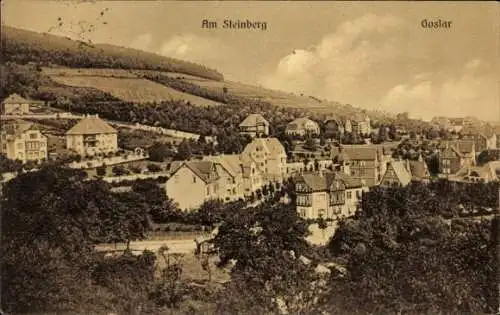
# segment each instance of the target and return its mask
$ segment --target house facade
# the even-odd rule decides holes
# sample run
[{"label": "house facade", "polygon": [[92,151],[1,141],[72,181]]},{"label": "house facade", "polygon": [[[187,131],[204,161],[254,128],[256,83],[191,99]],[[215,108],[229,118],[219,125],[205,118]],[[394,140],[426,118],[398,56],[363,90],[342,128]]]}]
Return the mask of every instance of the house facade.
[{"label": "house facade", "polygon": [[326,137],[333,138],[337,138],[342,135],[344,134],[344,127],[341,121],[337,119],[332,118],[328,118],[324,123],[324,133]]},{"label": "house facade", "polygon": [[17,115],[30,114],[30,103],[33,103],[33,101],[24,98],[17,94],[12,94],[2,101],[2,114],[7,115]]},{"label": "house facade", "polygon": [[262,115],[258,114],[251,114],[245,118],[239,125],[239,129],[241,134],[247,134],[252,137],[265,136],[269,136],[269,123]]},{"label": "house facade", "polygon": [[304,136],[308,135],[312,136],[320,134],[320,128],[318,124],[314,121],[308,118],[298,118],[287,124],[285,131],[287,135],[294,136]]},{"label": "house facade", "polygon": [[438,152],[439,169],[439,173],[446,176],[448,175],[457,173],[461,168],[467,165],[476,165],[476,150],[475,148],[476,142],[472,140],[456,140],[454,141],[446,141],[440,144],[440,149]]},{"label": "house facade", "polygon": [[92,155],[114,152],[118,151],[117,131],[107,123],[98,117],[98,115],[92,116],[93,115],[88,115],[80,121],[66,133],[66,145],[67,149],[72,150],[81,155],[94,156]]},{"label": "house facade", "polygon": [[16,122],[7,124],[1,128],[0,136],[1,152],[9,159],[22,161],[24,163],[31,161],[40,161],[48,158],[48,152],[47,137],[42,134],[33,124],[22,122]]},{"label": "house facade", "polygon": [[480,127],[474,126],[470,126],[462,131],[462,139],[467,140],[473,141],[475,145],[475,149],[478,154],[483,151],[489,149],[493,149],[497,148],[497,136],[494,128],[489,125],[490,124],[486,124]]},{"label": "house facade", "polygon": [[378,185],[386,169],[386,163],[387,157],[384,155],[382,147],[346,146],[341,146],[339,147],[332,147],[330,156],[334,163],[338,164],[344,173],[362,182],[369,187]]},{"label": "house facade", "polygon": [[295,186],[297,210],[300,216],[306,219],[316,219],[320,218],[329,219],[336,219],[353,215],[356,211],[362,199],[363,191],[367,190],[360,181],[341,173],[335,172],[320,172],[316,173],[301,174],[295,178]]},{"label": "house facade", "polygon": [[371,131],[371,121],[369,117],[364,118],[366,119],[360,120],[357,124],[357,129],[359,134],[362,135],[368,135]]},{"label": "house facade", "polygon": [[[231,190],[237,191],[235,195],[226,196],[225,200],[233,200],[249,196],[254,193],[264,185],[262,176],[254,161],[243,161],[240,155],[220,155],[216,156],[206,156],[202,160],[214,162],[219,168],[224,168],[232,177],[235,183],[223,186],[227,193]],[[223,173],[223,169],[218,172]]]},{"label": "house facade", "polygon": [[241,154],[241,159],[244,165],[255,165],[255,169],[262,175],[262,180],[264,184],[273,181],[281,182],[286,178],[287,174],[286,160],[287,156],[284,148],[277,138],[254,138],[245,148]]},{"label": "house facade", "polygon": [[466,165],[455,174],[447,178],[451,181],[463,182],[468,183],[486,183],[498,181],[500,180],[500,161],[491,161],[481,166],[476,166]]},{"label": "house facade", "polygon": [[[172,165],[171,175],[165,185],[165,189],[167,197],[173,199],[178,205],[181,210],[191,210],[200,206],[206,201],[213,199],[218,199],[222,197],[219,186],[220,178],[214,163],[209,161],[191,161],[187,162],[182,162],[177,165]],[[221,174],[223,183],[228,177]]]},{"label": "house facade", "polygon": [[383,176],[381,181],[380,186],[385,187],[404,187],[408,185],[411,181],[417,181],[426,182],[430,180],[430,174],[427,165],[420,155],[419,160],[415,161],[406,160],[402,161],[391,161],[387,163],[386,171]]}]

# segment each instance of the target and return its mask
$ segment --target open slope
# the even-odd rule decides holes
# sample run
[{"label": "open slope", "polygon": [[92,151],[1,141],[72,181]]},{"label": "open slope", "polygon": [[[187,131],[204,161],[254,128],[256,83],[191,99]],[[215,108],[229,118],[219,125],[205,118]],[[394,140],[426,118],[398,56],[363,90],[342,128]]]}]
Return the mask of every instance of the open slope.
[{"label": "open slope", "polygon": [[40,33],[6,26],[2,26],[1,35],[2,49],[4,61],[10,61],[25,64],[29,62],[34,62],[45,65],[58,65],[77,68],[106,68],[129,69],[139,69],[169,71],[198,76],[215,80],[223,80],[222,74],[213,69],[194,63],[166,57],[155,54],[128,48],[104,44],[90,44],[72,40],[67,38],[44,33]]},{"label": "open slope", "polygon": [[43,68],[41,72],[48,76],[55,82],[68,86],[98,89],[111,95],[121,100],[137,103],[142,103],[167,101],[171,100],[175,101],[180,100],[191,103],[197,106],[216,106],[221,104],[214,101],[179,91],[164,85],[153,82],[145,79],[139,78],[134,74],[126,70],[116,69],[80,69],[58,68]]}]

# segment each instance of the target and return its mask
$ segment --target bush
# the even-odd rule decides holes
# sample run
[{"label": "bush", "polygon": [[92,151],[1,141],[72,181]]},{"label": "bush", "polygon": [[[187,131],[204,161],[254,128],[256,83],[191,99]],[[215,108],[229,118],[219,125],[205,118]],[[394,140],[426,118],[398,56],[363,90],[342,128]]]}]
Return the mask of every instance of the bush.
[{"label": "bush", "polygon": [[96,168],[96,172],[98,176],[102,176],[101,177],[106,175],[106,167],[104,166],[100,166]]},{"label": "bush", "polygon": [[136,174],[140,174],[142,170],[141,168],[137,166],[131,166],[133,165],[129,166],[130,171],[131,171]]},{"label": "bush", "polygon": [[115,165],[117,166],[113,166],[112,171],[115,176],[120,176],[127,175],[128,173],[128,172],[123,165]]},{"label": "bush", "polygon": [[158,172],[162,171],[162,168],[158,165],[153,163],[149,163],[147,166],[148,171],[153,172]]}]

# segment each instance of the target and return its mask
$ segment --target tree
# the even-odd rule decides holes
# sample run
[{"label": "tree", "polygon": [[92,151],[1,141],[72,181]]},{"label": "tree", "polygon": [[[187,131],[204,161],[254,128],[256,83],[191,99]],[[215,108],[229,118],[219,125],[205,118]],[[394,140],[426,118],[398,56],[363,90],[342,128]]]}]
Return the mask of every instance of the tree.
[{"label": "tree", "polygon": [[450,227],[439,215],[440,209],[448,207],[447,203],[452,203],[458,193],[443,192],[456,189],[451,186],[443,187],[442,183],[434,186],[417,185],[411,184],[407,187],[394,189],[375,189],[363,196],[363,211],[356,218],[341,222],[329,245],[331,252],[347,259],[348,277],[331,281],[332,295],[327,311],[342,313],[356,304],[358,313],[415,313],[424,314],[447,313],[451,314],[468,313],[490,313],[497,309],[499,303],[491,297],[496,296],[496,286],[485,279],[492,279],[498,272],[498,264],[492,263],[496,254],[492,240],[492,231],[490,222],[454,221]]},{"label": "tree", "polygon": [[152,161],[159,162],[163,162],[167,158],[173,156],[173,152],[170,147],[170,146],[162,142],[156,142],[148,149],[149,159]]},{"label": "tree", "polygon": [[97,176],[100,176],[101,177],[106,175],[106,167],[104,166],[100,166],[96,168],[96,172]]},{"label": "tree", "polygon": [[192,151],[191,146],[187,140],[185,138],[180,144],[178,148],[178,152],[176,156],[176,159],[179,160],[187,160],[191,159],[192,155]]},{"label": "tree", "polygon": [[128,173],[128,172],[123,165],[116,165],[112,167],[112,173],[116,176],[120,176],[127,175]]},{"label": "tree", "polygon": [[304,144],[304,149],[310,151],[316,151],[316,143],[314,139],[312,138],[307,138]]},{"label": "tree", "polygon": [[49,166],[38,171],[21,174],[7,183],[4,188],[2,198],[2,246],[1,250],[2,278],[2,305],[7,312],[35,312],[77,309],[85,301],[89,301],[91,281],[88,276],[88,271],[92,264],[93,245],[102,226],[99,217],[100,211],[107,212],[111,207],[108,185],[102,182],[85,182],[85,172]]},{"label": "tree", "polygon": [[218,303],[218,313],[227,314],[237,312],[241,314],[258,314],[276,313],[280,307],[276,299],[279,299],[290,313],[311,311],[314,299],[312,296],[320,294],[320,290],[315,287],[315,277],[312,264],[305,264],[298,258],[307,252],[308,246],[304,238],[308,234],[307,223],[298,216],[293,206],[286,206],[272,202],[254,208],[246,209],[242,208],[236,209],[219,225],[219,231],[214,241],[214,245],[219,251],[222,266],[226,265],[232,260],[236,261],[231,272],[232,281],[226,292],[232,294],[225,294],[223,299]]},{"label": "tree", "polygon": [[163,258],[163,263],[165,267],[161,269],[161,278],[156,282],[155,287],[152,293],[152,298],[158,306],[166,306],[170,308],[172,315],[173,313],[173,309],[177,308],[185,293],[181,280],[181,276],[183,271],[182,259],[182,255],[170,254],[168,252],[169,250],[167,246],[162,246],[159,251],[159,255]]}]

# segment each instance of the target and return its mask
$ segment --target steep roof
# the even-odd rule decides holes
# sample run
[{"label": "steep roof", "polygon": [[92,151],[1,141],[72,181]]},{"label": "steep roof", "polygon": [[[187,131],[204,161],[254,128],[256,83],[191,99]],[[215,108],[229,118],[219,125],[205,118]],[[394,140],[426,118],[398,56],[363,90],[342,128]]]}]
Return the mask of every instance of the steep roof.
[{"label": "steep roof", "polygon": [[453,147],[461,154],[469,154],[473,153],[475,144],[473,140],[467,140],[461,139],[463,140],[459,140],[445,141],[441,142],[439,146],[440,148]]},{"label": "steep roof", "polygon": [[239,155],[233,155],[227,155],[209,156],[205,156],[202,160],[208,161],[212,161],[212,162],[220,164],[232,177],[239,177],[243,175],[242,161],[241,160]]},{"label": "steep roof", "polygon": [[404,161],[392,161],[388,166],[387,171],[390,169],[394,170],[394,172],[396,176],[402,185],[405,186],[411,182],[412,176],[406,166]]},{"label": "steep roof", "polygon": [[452,178],[456,180],[462,180],[466,178],[464,177],[471,176],[481,178],[487,181],[494,181],[499,180],[500,166],[500,161],[492,161],[482,166],[465,166],[458,171]]},{"label": "steep roof", "polygon": [[11,122],[6,124],[2,127],[3,131],[9,136],[16,137],[20,135],[26,131],[32,129],[38,129],[34,124],[24,121],[14,121],[16,122]]},{"label": "steep roof", "polygon": [[283,146],[277,138],[255,138],[245,147],[242,153],[241,158],[245,160],[249,154],[258,148],[256,147],[260,147],[272,157],[276,157],[280,156],[282,157],[286,156],[286,152]]},{"label": "steep roof", "polygon": [[3,101],[4,104],[14,104],[23,103],[27,102],[27,100],[19,95],[17,94],[11,94],[5,99]]},{"label": "steep roof", "polygon": [[325,172],[321,174],[317,173],[307,173],[301,174],[297,176],[296,181],[305,183],[312,191],[325,191],[329,189],[329,188],[335,180],[339,180],[344,184],[346,189],[359,188],[363,186],[361,180],[351,177],[343,173],[339,172]]},{"label": "steep roof", "polygon": [[411,160],[413,161],[408,161],[408,166],[412,179],[424,179],[429,177],[430,176],[427,165],[425,161],[415,161]]},{"label": "steep roof", "polygon": [[81,120],[74,126],[70,130],[65,133],[68,135],[83,135],[98,134],[102,134],[117,133],[117,131],[106,122],[100,118],[96,115],[97,116],[87,116]]},{"label": "steep roof", "polygon": [[342,146],[342,150],[338,147],[333,147],[331,150],[331,157],[332,159],[338,156],[342,153],[346,154],[352,160],[377,160],[378,155],[382,153],[382,149],[377,147],[348,147]]},{"label": "steep roof", "polygon": [[269,123],[262,115],[258,114],[249,114],[239,125],[239,127],[252,127],[260,125],[264,125],[268,127]]},{"label": "steep roof", "polygon": [[179,162],[174,165],[172,164],[171,171],[172,169],[171,176],[172,176],[180,169],[185,166],[192,171],[192,172],[206,183],[210,183],[218,178],[215,168],[215,163],[211,161],[196,160],[196,161]]}]

